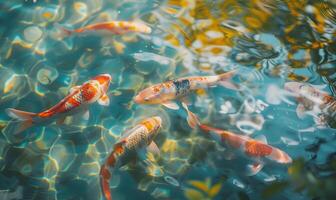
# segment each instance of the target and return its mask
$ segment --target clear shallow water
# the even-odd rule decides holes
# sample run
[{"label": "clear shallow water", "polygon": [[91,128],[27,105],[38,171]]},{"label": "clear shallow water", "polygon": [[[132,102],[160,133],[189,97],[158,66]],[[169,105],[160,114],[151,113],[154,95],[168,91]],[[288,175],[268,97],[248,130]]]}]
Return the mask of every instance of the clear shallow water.
[{"label": "clear shallow water", "polygon": [[[296,103],[294,99],[283,97],[283,83],[290,81],[298,81],[327,86],[324,90],[333,95],[335,76],[335,11],[334,2],[310,1],[255,1],[247,2],[225,1],[48,1],[18,1],[0,2],[0,109],[1,129],[5,127],[9,119],[4,110],[10,107],[37,112],[54,105],[68,93],[70,87],[79,84],[100,73],[110,73],[114,79],[108,94],[112,103],[106,108],[96,104],[91,106],[89,120],[83,120],[79,115],[69,119],[61,126],[54,124],[43,127],[33,127],[17,137],[2,131],[0,138],[0,198],[7,199],[102,199],[99,183],[99,169],[122,132],[144,118],[159,114],[163,119],[164,128],[155,140],[161,151],[161,157],[151,161],[151,165],[127,166],[115,171],[116,177],[112,181],[112,194],[115,199],[259,199],[267,197],[273,199],[295,199],[330,198],[334,194],[335,174],[335,132],[333,128],[318,128],[311,116],[300,120],[295,113]],[[169,110],[161,106],[135,105],[132,100],[135,94],[149,85],[171,79],[192,75],[211,75],[238,68],[240,74],[233,79],[245,89],[241,93],[221,87],[210,88],[193,96],[191,110],[199,116],[202,122],[212,126],[256,137],[264,135],[270,144],[287,152],[295,160],[292,166],[268,165],[255,176],[245,176],[242,172],[247,163],[244,158],[236,157],[232,160],[224,160],[224,148],[210,138],[205,137],[201,131],[191,129],[186,125],[186,112]],[[71,28],[77,28],[88,24],[115,19],[122,20],[140,19],[154,29],[150,35],[130,34],[121,36],[81,35],[65,38],[58,36],[59,25]]]}]

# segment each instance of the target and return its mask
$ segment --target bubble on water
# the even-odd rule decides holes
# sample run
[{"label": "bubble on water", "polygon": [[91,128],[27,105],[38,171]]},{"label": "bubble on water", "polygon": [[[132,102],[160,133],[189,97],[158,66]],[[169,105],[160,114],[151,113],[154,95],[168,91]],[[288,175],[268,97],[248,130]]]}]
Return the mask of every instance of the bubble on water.
[{"label": "bubble on water", "polygon": [[233,108],[231,102],[230,101],[226,101],[222,106],[221,104],[220,111],[218,111],[222,114],[226,114],[230,112],[230,110],[231,112]]},{"label": "bubble on water", "polygon": [[236,125],[237,128],[241,131],[249,135],[253,133],[257,130],[261,130],[265,121],[263,117],[264,116],[257,116],[254,118],[250,118],[252,119],[246,118],[242,118],[244,119],[237,120]]},{"label": "bubble on water", "polygon": [[56,80],[56,79],[59,75],[58,71],[54,68],[49,67],[45,67],[41,69],[40,69],[37,74],[37,80],[42,84],[46,85],[50,84]]},{"label": "bubble on water", "polygon": [[31,27],[27,27],[24,31],[24,37],[27,41],[31,42],[35,42],[41,39],[42,35],[43,35],[43,31],[37,26],[29,26]]},{"label": "bubble on water", "polygon": [[171,176],[165,176],[164,179],[166,182],[174,186],[178,187],[180,184],[179,183],[176,179]]},{"label": "bubble on water", "polygon": [[258,99],[256,102],[256,109],[257,107],[256,112],[259,113],[269,106],[268,104],[263,101]]}]

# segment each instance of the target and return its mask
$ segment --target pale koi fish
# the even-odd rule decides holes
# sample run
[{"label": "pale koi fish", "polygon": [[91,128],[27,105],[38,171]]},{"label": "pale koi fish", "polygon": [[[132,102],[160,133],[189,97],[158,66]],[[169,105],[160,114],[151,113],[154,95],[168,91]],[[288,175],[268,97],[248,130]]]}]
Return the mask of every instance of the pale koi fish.
[{"label": "pale koi fish", "polygon": [[101,167],[100,172],[100,181],[104,197],[108,200],[112,200],[112,196],[109,185],[109,182],[112,176],[112,170],[122,166],[128,163],[136,155],[141,158],[144,158],[143,150],[154,153],[155,154],[159,154],[159,149],[153,140],[158,133],[162,125],[162,119],[158,116],[153,116],[155,117],[148,118],[144,120],[131,129],[125,132],[119,140],[114,146],[112,152]]},{"label": "pale koi fish", "polygon": [[105,106],[109,105],[109,98],[107,95],[107,91],[109,87],[111,80],[111,76],[108,74],[102,74],[95,77],[84,83],[80,86],[75,86],[70,89],[70,94],[63,99],[56,105],[46,110],[39,113],[35,113],[17,110],[9,107],[6,111],[9,116],[15,119],[12,123],[15,123],[15,127],[14,134],[19,133],[34,125],[44,125],[49,124],[55,120],[57,120],[57,123],[64,123],[65,117],[81,112],[86,112],[88,115],[88,105],[98,101],[98,103]]},{"label": "pale koi fish", "polygon": [[228,88],[237,90],[240,88],[229,80],[233,77],[232,76],[237,72],[234,70],[229,72],[218,75],[210,76],[202,76],[186,77],[157,84],[151,86],[139,92],[134,98],[135,103],[142,104],[161,104],[171,109],[177,110],[180,108],[174,100],[178,100],[182,101],[183,108],[187,109],[188,115],[188,124],[193,128],[200,122],[197,122],[197,118],[192,112],[188,110],[186,105],[188,104],[186,97],[191,93],[200,89],[205,89],[212,86],[221,85]]},{"label": "pale koi fish", "polygon": [[122,34],[134,32],[132,33],[151,33],[151,30],[152,31],[150,27],[143,23],[130,21],[108,21],[110,22],[105,22],[88,25],[84,27],[73,30],[69,30],[62,27],[60,27],[63,32],[68,36],[75,33],[77,34],[84,33],[92,32],[95,33],[100,32],[104,33],[120,35]]},{"label": "pale koi fish", "polygon": [[236,134],[231,132],[215,128],[203,124],[198,127],[204,131],[209,133],[220,142],[227,147],[228,147],[227,151],[231,151],[236,152],[254,163],[247,166],[247,175],[254,175],[258,173],[263,167],[265,163],[269,161],[282,164],[288,164],[292,162],[291,158],[288,154],[281,150],[268,144],[267,145],[267,141],[260,141],[247,136],[241,135]]},{"label": "pale koi fish", "polygon": [[335,118],[336,108],[336,99],[328,94],[328,93],[321,90],[323,86],[317,86],[305,83],[293,82],[286,82],[285,85],[285,89],[293,94],[296,98],[298,105],[296,111],[298,117],[303,118],[307,113],[307,111],[313,111],[316,115],[314,120],[320,120],[319,123],[325,123],[326,118],[330,117],[331,118]]}]

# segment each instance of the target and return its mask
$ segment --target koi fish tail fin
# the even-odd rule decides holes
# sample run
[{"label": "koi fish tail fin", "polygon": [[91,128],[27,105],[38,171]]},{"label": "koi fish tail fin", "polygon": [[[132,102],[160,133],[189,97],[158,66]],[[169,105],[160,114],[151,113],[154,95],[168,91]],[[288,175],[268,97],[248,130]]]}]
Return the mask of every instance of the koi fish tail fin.
[{"label": "koi fish tail fin", "polygon": [[6,111],[6,113],[12,118],[17,120],[10,122],[6,128],[7,130],[9,129],[15,135],[22,132],[27,129],[33,125],[33,116],[34,118],[37,114],[35,113],[27,112],[14,109],[10,108],[9,107]]},{"label": "koi fish tail fin", "polygon": [[201,126],[201,124],[196,114],[195,114],[188,109],[187,105],[183,102],[182,104],[183,108],[187,111],[188,116],[187,117],[187,121],[190,127],[194,129],[195,128],[199,126],[200,124]]},{"label": "koi fish tail fin", "polygon": [[61,38],[64,38],[69,36],[72,35],[73,31],[66,28],[58,23],[55,23],[55,27],[59,30],[59,34],[57,35]]},{"label": "koi fish tail fin", "polygon": [[109,185],[109,181],[111,177],[111,174],[107,166],[105,164],[101,167],[100,174],[100,182],[103,194],[106,200],[112,200],[112,197]]},{"label": "koi fish tail fin", "polygon": [[8,108],[7,110],[6,108],[6,112],[11,118],[23,121],[30,120],[32,121],[32,118],[36,116],[37,114],[35,113],[23,111],[11,108]]},{"label": "koi fish tail fin", "polygon": [[231,81],[232,77],[237,73],[237,70],[234,70],[218,75],[219,77],[219,84],[223,86],[224,87],[234,90],[241,90],[241,87],[240,86],[236,84]]}]

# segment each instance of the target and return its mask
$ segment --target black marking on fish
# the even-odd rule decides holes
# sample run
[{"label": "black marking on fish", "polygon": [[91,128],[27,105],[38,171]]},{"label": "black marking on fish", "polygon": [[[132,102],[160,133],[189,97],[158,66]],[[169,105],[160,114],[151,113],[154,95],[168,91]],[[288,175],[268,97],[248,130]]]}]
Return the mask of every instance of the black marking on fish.
[{"label": "black marking on fish", "polygon": [[179,80],[173,81],[174,86],[175,84],[176,92],[176,96],[183,95],[187,94],[190,89],[190,81],[187,79],[182,79],[184,80]]}]

